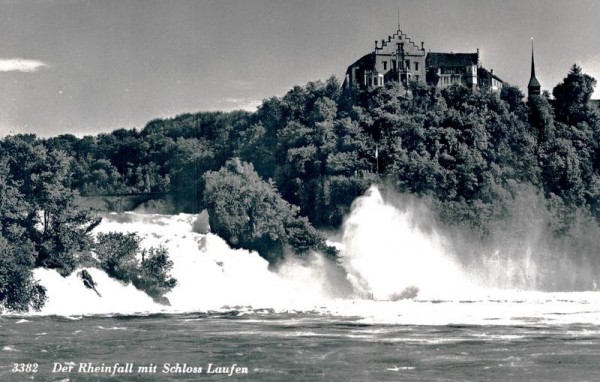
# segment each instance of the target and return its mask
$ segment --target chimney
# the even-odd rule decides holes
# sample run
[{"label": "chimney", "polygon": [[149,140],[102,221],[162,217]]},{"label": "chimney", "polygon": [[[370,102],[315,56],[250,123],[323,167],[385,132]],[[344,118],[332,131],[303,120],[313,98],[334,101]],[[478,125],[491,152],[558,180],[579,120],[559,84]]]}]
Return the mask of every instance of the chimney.
[{"label": "chimney", "polygon": [[493,69],[490,69],[490,72],[493,76]]},{"label": "chimney", "polygon": [[424,43],[422,40],[421,45],[421,50],[424,51]]},{"label": "chimney", "polygon": [[383,39],[382,38],[381,43],[382,49],[385,43],[385,40]]},{"label": "chimney", "polygon": [[379,41],[375,40],[375,48],[377,51],[378,47],[378,42]]},{"label": "chimney", "polygon": [[392,41],[391,40],[391,36],[388,36],[388,42]]}]

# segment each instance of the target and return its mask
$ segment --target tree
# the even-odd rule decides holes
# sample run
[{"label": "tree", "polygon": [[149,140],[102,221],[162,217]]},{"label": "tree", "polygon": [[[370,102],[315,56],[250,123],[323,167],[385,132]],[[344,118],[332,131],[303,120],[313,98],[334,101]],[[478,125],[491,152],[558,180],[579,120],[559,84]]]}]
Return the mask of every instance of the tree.
[{"label": "tree", "polygon": [[176,192],[180,200],[191,206],[193,212],[199,211],[199,201],[201,197],[202,182],[202,174],[212,168],[214,155],[210,142],[195,138],[177,138],[171,149],[171,157],[167,163],[173,188],[172,191]]},{"label": "tree", "polygon": [[163,296],[177,286],[177,280],[169,275],[174,263],[169,258],[167,250],[163,247],[140,250],[141,239],[134,233],[125,234],[116,232],[99,233],[94,247],[99,265],[108,275],[125,283],[131,283],[138,289],[143,291],[159,303],[168,304],[168,300]]},{"label": "tree", "polygon": [[45,300],[45,289],[33,280],[32,269],[35,263],[36,253],[34,244],[27,236],[25,227],[30,206],[18,189],[17,185],[13,181],[9,173],[6,158],[0,157],[0,306],[13,311],[26,311],[32,308],[38,310],[43,304]]},{"label": "tree", "polygon": [[45,288],[34,280],[32,272],[34,255],[32,247],[18,242],[10,242],[5,238],[0,235],[0,306],[12,311],[27,311],[31,308],[38,311],[43,305],[46,299]]},{"label": "tree", "polygon": [[152,298],[159,302],[167,303],[169,301],[164,298],[164,295],[173,289],[177,284],[177,280],[170,276],[169,274],[173,266],[173,262],[169,258],[167,250],[163,247],[156,248],[152,247],[150,249],[142,251],[142,259],[137,277],[133,277],[133,283],[135,287],[146,292]]},{"label": "tree", "polygon": [[589,122],[596,114],[592,110],[589,104],[592,95],[597,81],[592,77],[583,73],[580,67],[574,64],[571,68],[567,76],[553,90],[555,112],[558,120],[567,124],[574,125],[584,121]]},{"label": "tree", "polygon": [[37,254],[35,265],[56,269],[64,275],[69,274],[77,264],[79,255],[86,251],[90,241],[90,232],[100,221],[93,211],[78,208],[77,203],[78,194],[71,187],[71,158],[59,150],[48,150],[34,135],[7,137],[2,143],[4,165],[8,170],[12,183],[27,202],[25,219],[21,220],[20,227],[25,230],[24,235],[34,243]]},{"label": "tree", "polygon": [[298,208],[283,200],[271,183],[261,180],[251,165],[234,158],[229,161],[217,172],[209,172],[204,175],[205,183],[204,202],[210,217],[211,228],[235,248],[244,248],[257,251],[261,256],[273,264],[284,258],[287,248],[300,256],[310,249],[320,251],[332,256],[336,253],[326,245],[325,241],[309,223],[298,216]]},{"label": "tree", "polygon": [[556,130],[553,109],[547,97],[538,95],[533,95],[528,98],[529,113],[528,120],[531,126],[537,131],[538,139],[540,143],[553,140],[556,135]]},{"label": "tree", "polygon": [[101,219],[97,217],[93,211],[78,208],[76,201],[77,195],[69,186],[70,178],[70,158],[60,151],[53,152],[47,154],[45,163],[39,167],[39,171],[32,173],[31,177],[33,185],[33,197],[36,209],[29,214],[35,217],[36,225],[30,228],[30,236],[35,238],[36,245],[38,252],[37,265],[57,269],[62,275],[69,275],[77,265],[79,256],[88,250],[90,242],[90,231],[99,224]]},{"label": "tree", "polygon": [[140,240],[138,236],[134,233],[125,234],[113,232],[107,233],[98,233],[94,247],[100,266],[109,276],[127,283],[131,282],[136,272],[137,262],[136,255],[139,250]]},{"label": "tree", "polygon": [[518,87],[513,85],[505,84],[502,88],[500,93],[500,97],[507,105],[510,112],[514,113],[522,120],[526,120],[526,105],[524,101],[524,95]]}]

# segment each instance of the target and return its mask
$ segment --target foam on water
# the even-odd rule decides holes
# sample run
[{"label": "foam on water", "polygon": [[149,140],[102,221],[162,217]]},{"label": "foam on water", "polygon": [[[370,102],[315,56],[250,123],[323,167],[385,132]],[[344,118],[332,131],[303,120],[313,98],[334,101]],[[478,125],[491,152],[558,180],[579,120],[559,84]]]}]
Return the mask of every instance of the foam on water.
[{"label": "foam on water", "polygon": [[48,298],[41,314],[61,315],[102,314],[117,313],[130,314],[147,311],[158,311],[162,308],[154,303],[151,298],[131,285],[126,285],[110,277],[103,271],[93,268],[86,268],[97,284],[97,290],[103,297],[98,296],[93,290],[86,288],[76,271],[67,277],[63,277],[53,270],[39,268],[34,271],[34,278],[39,279],[46,288]]},{"label": "foam on water", "polygon": [[419,324],[428,325],[467,324],[503,325],[526,324],[600,323],[600,292],[546,293],[533,291],[495,290],[483,287],[463,269],[446,244],[443,236],[434,230],[421,230],[415,223],[415,214],[409,209],[401,210],[385,202],[374,186],[363,197],[358,198],[344,224],[340,242],[335,244],[340,248],[342,257],[340,264],[334,264],[315,252],[302,259],[291,257],[275,269],[270,269],[267,262],[255,252],[231,249],[224,240],[213,234],[200,233],[199,216],[186,214],[170,215],[127,213],[107,215],[95,232],[136,232],[143,240],[143,247],[164,245],[174,263],[172,274],[179,283],[167,296],[172,306],[157,305],[143,292],[110,278],[101,270],[88,268],[101,296],[84,286],[76,271],[65,279],[52,270],[36,269],[35,276],[47,289],[48,301],[40,314],[49,315],[126,314],[164,312],[186,312],[235,309],[239,311],[315,311],[333,315],[361,317],[365,323]]},{"label": "foam on water", "polygon": [[255,252],[231,249],[224,240],[213,234],[200,234],[192,231],[197,216],[183,214],[172,216],[127,213],[108,215],[95,232],[136,232],[143,238],[143,247],[163,245],[167,249],[174,264],[171,274],[178,280],[178,286],[167,295],[172,306],[168,307],[156,304],[146,295],[133,287],[110,278],[100,269],[86,268],[96,283],[100,297],[94,291],[84,287],[77,270],[65,279],[55,271],[46,269],[35,269],[35,276],[48,290],[48,301],[41,313],[66,315],[150,312],[181,312],[214,310],[226,307],[251,306],[257,308],[298,309],[310,309],[342,294],[335,284],[329,283],[328,277],[342,277],[343,271],[334,265],[326,262],[322,256],[314,253],[302,260],[291,259],[280,266],[276,272],[268,270],[268,263]]}]

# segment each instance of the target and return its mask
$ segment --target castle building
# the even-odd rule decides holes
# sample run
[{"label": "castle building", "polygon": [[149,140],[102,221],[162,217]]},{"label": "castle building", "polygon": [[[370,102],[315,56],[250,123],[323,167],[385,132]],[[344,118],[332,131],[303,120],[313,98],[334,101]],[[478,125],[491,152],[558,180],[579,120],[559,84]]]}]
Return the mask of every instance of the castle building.
[{"label": "castle building", "polygon": [[471,88],[478,86],[498,91],[503,87],[503,80],[481,66],[478,49],[476,53],[437,53],[425,51],[423,41],[418,47],[399,27],[397,32],[386,40],[375,41],[375,49],[349,66],[346,72],[344,84],[348,86],[355,86],[363,88],[382,86],[391,81],[399,82],[405,85],[411,80],[426,82],[440,88],[447,87],[456,84],[462,84]]},{"label": "castle building", "polygon": [[399,29],[394,35],[388,36],[388,40],[375,41],[375,47],[374,51],[362,57],[347,68],[345,82],[346,84],[357,85],[362,87],[381,86],[388,82],[393,81],[405,83],[412,79],[419,81],[425,81],[425,75],[426,53],[424,49],[424,43],[419,47]]},{"label": "castle building", "polygon": [[426,62],[427,68],[427,82],[438,87],[446,87],[455,84],[462,84],[471,88],[478,84],[479,51],[477,53],[437,53],[431,52],[427,54]]},{"label": "castle building", "polygon": [[479,71],[477,76],[480,87],[489,89],[494,92],[500,92],[505,82],[502,80],[493,73],[493,69],[488,70],[480,66],[477,70]]}]

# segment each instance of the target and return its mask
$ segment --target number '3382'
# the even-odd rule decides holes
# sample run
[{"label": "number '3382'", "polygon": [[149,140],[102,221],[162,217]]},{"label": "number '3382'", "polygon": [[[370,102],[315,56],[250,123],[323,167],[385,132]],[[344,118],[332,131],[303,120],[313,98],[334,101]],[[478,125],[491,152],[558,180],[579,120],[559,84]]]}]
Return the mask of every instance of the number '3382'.
[{"label": "number '3382'", "polygon": [[13,365],[12,372],[15,373],[37,373],[38,369],[38,364],[36,363],[14,363]]}]

